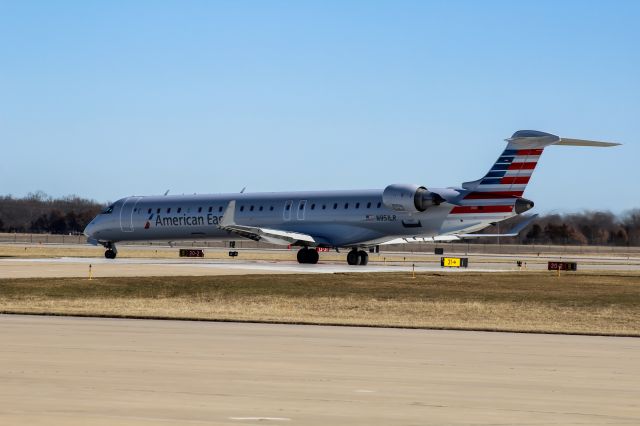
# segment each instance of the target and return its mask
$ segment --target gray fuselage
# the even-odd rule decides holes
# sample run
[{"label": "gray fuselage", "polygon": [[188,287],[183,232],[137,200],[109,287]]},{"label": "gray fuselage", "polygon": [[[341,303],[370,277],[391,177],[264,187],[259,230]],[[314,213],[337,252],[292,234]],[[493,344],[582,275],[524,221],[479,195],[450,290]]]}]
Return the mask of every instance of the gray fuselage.
[{"label": "gray fuselage", "polygon": [[[85,234],[95,242],[105,242],[162,240],[167,241],[204,239],[211,240],[237,240],[242,238],[218,227],[225,211],[231,200],[236,200],[235,221],[240,225],[274,229],[312,235],[319,246],[340,247],[371,246],[396,238],[413,237],[428,237],[462,231],[471,232],[486,227],[492,222],[506,219],[514,214],[485,215],[467,215],[463,218],[448,216],[454,206],[446,202],[429,207],[423,212],[405,212],[393,210],[384,204],[381,190],[356,190],[352,191],[333,191],[229,194],[127,197],[119,200],[98,216],[86,227]],[[438,193],[445,194],[446,199],[461,199],[465,190],[439,189]]]}]

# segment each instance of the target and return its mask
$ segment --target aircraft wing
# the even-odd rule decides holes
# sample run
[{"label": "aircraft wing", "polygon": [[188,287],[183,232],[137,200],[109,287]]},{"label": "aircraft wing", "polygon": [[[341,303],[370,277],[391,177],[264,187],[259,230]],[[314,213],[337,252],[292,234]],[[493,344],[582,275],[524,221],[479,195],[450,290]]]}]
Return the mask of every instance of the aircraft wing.
[{"label": "aircraft wing", "polygon": [[460,240],[462,239],[454,235],[440,235],[442,236],[426,237],[408,237],[398,238],[381,243],[380,245],[400,244],[411,243],[436,242],[447,242]]},{"label": "aircraft wing", "polygon": [[398,238],[382,243],[382,245],[421,242],[442,242],[457,241],[466,239],[490,237],[512,237],[516,236],[525,228],[530,224],[538,217],[538,214],[534,214],[511,229],[508,233],[500,234],[457,234],[443,235],[431,237],[414,237]]},{"label": "aircraft wing", "polygon": [[219,228],[246,238],[256,241],[263,240],[270,243],[282,245],[306,243],[311,245],[316,244],[315,238],[307,234],[281,230],[241,225],[235,224],[235,213],[236,201],[232,199],[229,203],[218,226]]}]

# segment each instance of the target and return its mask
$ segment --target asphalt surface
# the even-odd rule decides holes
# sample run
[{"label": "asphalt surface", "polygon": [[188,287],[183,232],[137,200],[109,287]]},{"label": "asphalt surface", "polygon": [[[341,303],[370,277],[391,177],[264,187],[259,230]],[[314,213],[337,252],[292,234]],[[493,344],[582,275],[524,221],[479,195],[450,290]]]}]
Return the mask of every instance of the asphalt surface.
[{"label": "asphalt surface", "polygon": [[[373,262],[366,266],[350,266],[345,263],[323,261],[315,265],[303,265],[293,261],[277,260],[267,261],[236,258],[232,260],[203,259],[121,258],[111,260],[100,257],[96,258],[78,257],[64,257],[60,258],[0,258],[0,278],[61,277],[88,277],[90,264],[93,277],[123,276],[234,275],[275,273],[280,274],[370,272],[408,272],[415,268],[416,273],[437,271],[456,272],[494,272],[515,271],[519,269],[514,260],[489,261],[469,256],[469,268],[441,268],[438,263],[404,262]],[[572,257],[571,261],[577,261],[579,270],[623,271],[636,272],[640,271],[640,262],[634,261],[625,262],[606,259]],[[546,263],[540,262],[535,263],[530,261],[527,265],[527,270],[546,270]]]},{"label": "asphalt surface", "polygon": [[22,316],[0,316],[0,425],[256,425],[345,425],[504,424],[549,425],[595,424],[640,425],[640,339],[628,338],[303,326]]}]

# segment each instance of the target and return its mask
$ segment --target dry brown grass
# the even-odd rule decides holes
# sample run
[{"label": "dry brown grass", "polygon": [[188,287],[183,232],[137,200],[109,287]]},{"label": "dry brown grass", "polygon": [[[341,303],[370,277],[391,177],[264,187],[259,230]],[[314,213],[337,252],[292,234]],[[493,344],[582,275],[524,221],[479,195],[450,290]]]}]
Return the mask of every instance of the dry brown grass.
[{"label": "dry brown grass", "polygon": [[640,275],[568,274],[559,278],[547,273],[507,274],[425,274],[414,280],[403,274],[359,274],[324,275],[275,275],[187,277],[103,278],[91,281],[80,279],[24,279],[0,280],[0,312],[17,312],[223,320],[414,327],[631,335],[640,336]]}]

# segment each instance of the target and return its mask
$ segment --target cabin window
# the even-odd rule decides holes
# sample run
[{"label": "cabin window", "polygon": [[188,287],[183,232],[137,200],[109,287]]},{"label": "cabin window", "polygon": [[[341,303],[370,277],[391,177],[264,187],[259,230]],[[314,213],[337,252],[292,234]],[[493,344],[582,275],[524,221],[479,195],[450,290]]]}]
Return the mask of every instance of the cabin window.
[{"label": "cabin window", "polygon": [[371,202],[368,202],[367,204],[367,208],[368,210],[371,206]]},{"label": "cabin window", "polygon": [[211,205],[208,209],[208,212],[211,213],[213,209],[213,208]]},{"label": "cabin window", "polygon": [[198,208],[198,213],[201,213],[203,208],[201,207]]},{"label": "cabin window", "polygon": [[240,209],[241,212],[245,211],[244,210],[244,206],[241,206]]},{"label": "cabin window", "polygon": [[326,204],[323,204],[322,206],[322,210],[325,210],[326,208]]},{"label": "cabin window", "polygon": [[159,208],[157,208],[156,213],[159,214],[160,214],[161,209]]},{"label": "cabin window", "polygon": [[150,207],[148,210],[148,214],[149,214],[153,211],[152,210]]},{"label": "cabin window", "polygon": [[314,204],[311,205],[311,210],[314,210],[316,205]]},{"label": "cabin window", "polygon": [[263,206],[260,206],[259,209],[259,211],[263,211]]},{"label": "cabin window", "polygon": [[334,202],[333,207],[334,210],[337,209],[338,204],[336,202],[335,204]]},{"label": "cabin window", "polygon": [[250,211],[253,211],[254,210],[254,206],[252,204],[250,207]]},{"label": "cabin window", "polygon": [[305,205],[304,203],[300,203],[299,208],[299,210],[303,210]]},{"label": "cabin window", "polygon": [[287,204],[285,209],[287,210],[285,211],[289,211],[291,207],[291,205],[289,204]]},{"label": "cabin window", "polygon": [[270,206],[270,211],[273,211],[274,209],[274,207],[272,206]]},{"label": "cabin window", "polygon": [[344,208],[344,209],[348,209],[349,205],[349,203],[345,203]]},{"label": "cabin window", "polygon": [[355,208],[358,209],[359,209],[360,205],[359,201],[358,203],[355,204]]},{"label": "cabin window", "polygon": [[223,207],[221,205],[218,210],[220,212],[222,212]]},{"label": "cabin window", "polygon": [[180,206],[177,210],[177,213],[181,213],[181,209],[182,210]]},{"label": "cabin window", "polygon": [[378,201],[377,206],[378,209],[381,208],[381,202],[379,202]]}]

